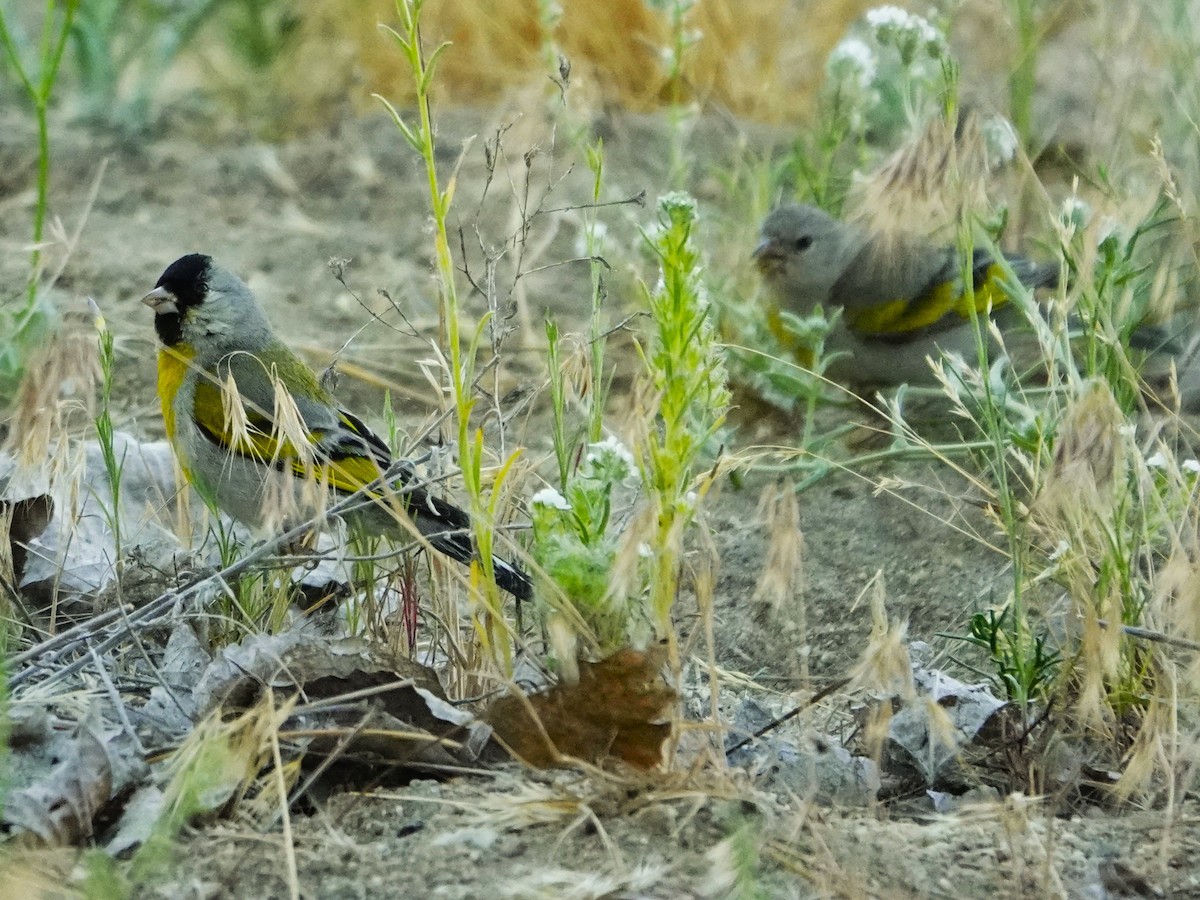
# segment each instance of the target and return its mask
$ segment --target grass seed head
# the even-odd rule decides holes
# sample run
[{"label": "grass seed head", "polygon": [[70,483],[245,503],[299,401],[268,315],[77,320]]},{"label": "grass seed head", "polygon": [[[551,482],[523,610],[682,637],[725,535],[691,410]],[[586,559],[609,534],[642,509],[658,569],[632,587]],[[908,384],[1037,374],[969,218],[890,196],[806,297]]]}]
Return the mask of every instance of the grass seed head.
[{"label": "grass seed head", "polygon": [[852,219],[884,234],[918,234],[952,243],[959,224],[967,217],[987,209],[988,152],[977,113],[965,109],[954,123],[939,115],[934,116],[874,172],[855,183],[847,200]]},{"label": "grass seed head", "polygon": [[1093,379],[1084,385],[1078,397],[1068,406],[1055,440],[1052,463],[1036,505],[1047,516],[1080,529],[1088,522],[1105,521],[1111,518],[1123,480],[1126,437],[1124,416],[1107,384],[1099,379]]}]

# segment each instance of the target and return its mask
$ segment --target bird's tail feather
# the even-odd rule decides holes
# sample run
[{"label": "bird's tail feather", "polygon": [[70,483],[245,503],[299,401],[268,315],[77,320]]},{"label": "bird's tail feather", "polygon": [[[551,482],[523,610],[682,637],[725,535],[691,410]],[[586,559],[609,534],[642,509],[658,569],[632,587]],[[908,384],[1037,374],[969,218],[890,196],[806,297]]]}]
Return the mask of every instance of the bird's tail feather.
[{"label": "bird's tail feather", "polygon": [[[421,490],[414,490],[411,495],[410,510],[419,529],[433,547],[442,553],[462,563],[468,563],[477,556],[475,548],[470,536],[470,518],[466,512]],[[532,583],[528,576],[517,567],[497,556],[492,556],[493,569],[497,585],[520,601],[530,599],[532,595]]]},{"label": "bird's tail feather", "polygon": [[[493,556],[492,561],[494,576],[498,586],[511,594],[519,601],[529,600],[532,595],[532,582],[528,576],[515,566],[497,556]],[[461,531],[425,532],[426,538],[436,550],[462,563],[469,563],[476,555],[470,537]]]},{"label": "bird's tail feather", "polygon": [[[468,564],[478,556],[471,535],[471,521],[468,514],[456,506],[433,496],[423,489],[400,481],[394,489],[397,496],[402,501],[418,530],[435,550],[459,562]],[[362,517],[368,528],[392,535],[396,534],[395,512],[380,496],[367,496],[361,504],[347,511]],[[529,577],[516,566],[493,555],[493,569],[497,585],[519,600],[531,599],[533,586]]]},{"label": "bird's tail feather", "polygon": [[1023,257],[1006,255],[1006,259],[1020,282],[1030,289],[1047,288],[1052,290],[1058,287],[1060,270],[1058,265],[1053,263],[1038,263]]}]

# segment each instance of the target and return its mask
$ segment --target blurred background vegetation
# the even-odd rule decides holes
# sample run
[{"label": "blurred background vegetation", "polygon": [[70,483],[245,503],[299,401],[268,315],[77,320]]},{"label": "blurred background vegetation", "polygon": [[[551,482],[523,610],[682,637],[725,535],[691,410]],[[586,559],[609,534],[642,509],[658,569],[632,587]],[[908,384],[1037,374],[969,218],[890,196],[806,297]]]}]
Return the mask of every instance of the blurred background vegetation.
[{"label": "blurred background vegetation", "polygon": [[[485,105],[516,89],[546,82],[546,60],[560,53],[571,61],[575,84],[590,92],[594,106],[649,110],[668,103],[698,101],[743,119],[798,123],[814,111],[828,53],[871,4],[862,0],[820,4],[781,0],[673,0],[612,0],[603,4],[541,0],[465,1],[430,4],[423,17],[427,46],[448,39],[457,48],[442,63],[437,87],[444,102]],[[377,24],[395,17],[388,0],[311,0],[300,5],[274,0],[88,0],[79,4],[71,24],[64,74],[70,84],[62,96],[75,113],[130,127],[144,126],[155,113],[196,93],[223,100],[251,126],[285,132],[310,128],[370,105],[372,91],[399,98],[413,91],[397,53],[379,35]],[[973,45],[969,69],[985,78],[1007,74],[1023,40],[1017,26],[1034,29],[1037,43],[1078,19],[1083,3],[1040,4],[1035,21],[1019,22],[1025,2],[964,3],[954,14],[954,27]],[[1,3],[18,51],[26,58],[37,57],[43,20],[60,16],[71,4],[63,0],[40,2]],[[677,63],[671,52],[681,20],[687,47]],[[6,78],[5,93],[12,92],[16,83]]]},{"label": "blurred background vegetation", "polygon": [[[390,0],[312,0],[299,4],[268,0],[6,0],[0,6],[11,39],[0,65],[13,76],[13,54],[36,73],[60,22],[70,16],[56,102],[71,119],[85,118],[134,133],[163,122],[242,132],[267,140],[292,136],[374,108],[373,92],[403,105],[414,93],[403,62],[377,27],[396,18]],[[455,48],[441,62],[435,92],[439,103],[486,106],[527,90],[548,90],[559,59],[569,60],[573,107],[598,117],[617,109],[641,112],[686,105],[743,121],[807,128],[819,117],[831,52],[873,4],[868,2],[808,3],[789,0],[613,0],[601,4],[547,0],[462,1],[429,4],[422,18],[426,47],[450,40]],[[905,4],[944,30],[961,69],[961,99],[1009,117],[1033,158],[1048,148],[1079,164],[1078,156],[1098,147],[1109,160],[1130,149],[1143,153],[1157,132],[1175,163],[1191,174],[1198,170],[1198,150],[1186,111],[1197,109],[1195,4],[1184,0],[1113,5],[1079,0],[972,0],[963,3]],[[15,101],[24,93],[17,77],[0,78],[0,99]]]}]

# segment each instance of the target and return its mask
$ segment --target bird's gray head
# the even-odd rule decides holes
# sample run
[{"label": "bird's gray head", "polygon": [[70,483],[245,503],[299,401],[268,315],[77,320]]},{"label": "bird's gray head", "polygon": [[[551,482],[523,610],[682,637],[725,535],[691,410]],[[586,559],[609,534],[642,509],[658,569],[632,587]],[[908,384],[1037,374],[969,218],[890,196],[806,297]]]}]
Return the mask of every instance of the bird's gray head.
[{"label": "bird's gray head", "polygon": [[244,282],[232,273],[218,266],[207,255],[195,253],[180,257],[164,271],[153,290],[141,299],[155,311],[155,330],[163,344],[170,347],[186,344],[205,348],[206,353],[221,355],[236,349],[250,349],[266,343],[271,333],[264,312]]},{"label": "bird's gray head", "polygon": [[764,279],[786,307],[798,312],[807,312],[814,306],[827,303],[835,284],[862,245],[863,237],[857,228],[835,219],[819,208],[809,205],[786,204],[772,211],[763,222],[760,242],[754,253],[755,262]]}]

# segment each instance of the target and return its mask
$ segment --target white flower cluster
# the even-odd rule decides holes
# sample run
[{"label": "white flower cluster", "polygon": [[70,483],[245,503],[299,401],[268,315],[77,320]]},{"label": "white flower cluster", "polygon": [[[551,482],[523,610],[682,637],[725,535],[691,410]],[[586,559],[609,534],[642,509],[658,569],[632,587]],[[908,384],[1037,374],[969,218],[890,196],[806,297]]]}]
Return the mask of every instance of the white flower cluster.
[{"label": "white flower cluster", "polygon": [[990,167],[994,168],[1009,162],[1014,158],[1019,144],[1019,139],[1013,126],[1005,117],[998,115],[988,117],[983,122],[981,128],[988,154],[988,160]]},{"label": "white flower cluster", "polygon": [[636,478],[638,474],[637,463],[632,453],[615,436],[609,436],[603,440],[589,445],[585,460],[594,471],[604,470],[614,483]]},{"label": "white flower cluster", "polygon": [[910,13],[898,7],[888,5],[868,10],[865,17],[868,25],[873,31],[878,42],[882,45],[892,44],[898,47],[907,46],[914,48],[922,48],[932,56],[939,56],[945,48],[945,38],[926,18]]},{"label": "white flower cluster", "polygon": [[867,42],[858,37],[850,36],[838,43],[830,53],[827,70],[829,76],[843,82],[850,82],[863,91],[869,89],[877,73],[877,62],[874,52]]},{"label": "white flower cluster", "polygon": [[571,508],[570,504],[566,499],[559,491],[552,487],[545,487],[535,493],[531,499],[531,504],[535,506],[541,506],[562,511],[569,511]]},{"label": "white flower cluster", "polygon": [[946,78],[946,70],[954,68],[945,35],[927,19],[894,6],[889,5],[870,9],[851,34],[842,39],[831,52],[826,65],[827,82],[836,98],[838,113],[844,117],[853,132],[865,132],[870,124],[894,118],[892,106],[903,96],[920,97],[937,92]]},{"label": "white flower cluster", "polygon": [[1084,229],[1092,218],[1093,212],[1089,204],[1076,196],[1072,195],[1064,199],[1058,213],[1058,225],[1063,241],[1070,241],[1073,236]]}]

